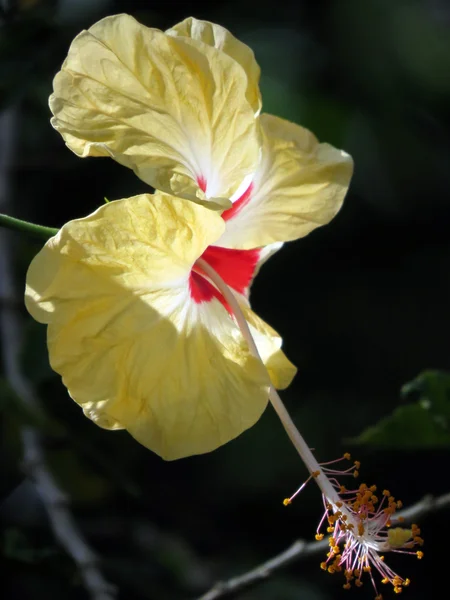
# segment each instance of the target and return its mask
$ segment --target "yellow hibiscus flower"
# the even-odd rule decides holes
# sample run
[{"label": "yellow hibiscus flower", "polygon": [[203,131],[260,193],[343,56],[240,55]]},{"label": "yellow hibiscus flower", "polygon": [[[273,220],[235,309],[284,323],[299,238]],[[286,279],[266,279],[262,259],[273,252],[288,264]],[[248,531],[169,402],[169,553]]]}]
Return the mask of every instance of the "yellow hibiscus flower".
[{"label": "yellow hibiscus flower", "polygon": [[[104,19],[75,39],[60,73],[56,76],[50,104],[55,115],[53,122],[71,149],[81,156],[110,155],[159,189],[153,194],[112,202],[86,218],[68,222],[34,259],[27,276],[26,301],[28,310],[39,321],[48,324],[48,345],[52,367],[60,374],[71,395],[97,424],[108,429],[126,428],[140,442],[168,460],[209,451],[234,438],[257,421],[266,406],[271,386],[285,388],[296,372],[281,350],[281,338],[249,308],[249,285],[262,263],[287,241],[304,236],[317,226],[327,223],[340,208],[352,174],[352,159],[345,153],[319,141],[306,129],[270,115],[259,115],[261,102],[258,85],[259,69],[251,50],[218,25],[190,18],[164,33],[141,25],[125,14]],[[205,267],[215,270],[238,302],[236,311]],[[262,361],[258,360],[239,324],[239,312],[246,321]]]},{"label": "yellow hibiscus flower", "polygon": [[[47,324],[50,362],[86,415],[104,429],[127,429],[137,440],[167,460],[212,451],[256,423],[269,400],[310,475],[284,504],[289,505],[312,479],[322,492],[325,509],[315,539],[324,539],[321,527],[325,525],[330,549],[320,567],[330,573],[344,572],[344,589],[362,586],[364,575],[373,582],[377,600],[381,600],[373,574],[378,571],[384,584],[391,583],[396,594],[411,583],[386,565],[383,554],[390,551],[424,557],[419,527],[403,528],[401,516],[394,515],[403,504],[384,489],[379,499],[375,486],[360,485],[350,490],[339,482],[338,477],[359,477],[360,461],[338,468],[338,462],[352,460],[348,453],[336,460],[319,463],[288,413],[276,390],[288,386],[297,371],[281,350],[282,338],[250,309],[250,284],[263,262],[283,245],[330,221],[342,204],[352,173],[352,160],[347,154],[319,141],[307,130],[278,118],[260,113],[259,68],[251,50],[218,25],[190,18],[164,33],[142,26],[128,15],[106,18],[76,38],[61,71],[55,79],[55,92],[51,99],[55,125],[70,148],[81,156],[111,156],[158,189],[153,193],[108,203],[87,217],[69,222],[47,242],[28,269],[25,298],[28,310],[37,321]],[[44,228],[21,222],[21,228],[46,233]]]}]

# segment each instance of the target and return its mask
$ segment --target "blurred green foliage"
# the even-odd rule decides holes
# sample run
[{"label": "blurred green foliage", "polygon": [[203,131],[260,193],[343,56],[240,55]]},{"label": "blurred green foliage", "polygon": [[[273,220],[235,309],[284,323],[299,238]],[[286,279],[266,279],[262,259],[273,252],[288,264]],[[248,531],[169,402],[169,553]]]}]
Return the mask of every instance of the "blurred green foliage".
[{"label": "blurred green foliage", "polygon": [[414,449],[450,447],[450,375],[439,371],[425,371],[416,379],[402,387],[402,397],[406,398],[413,395],[419,396],[418,400],[410,404],[397,407],[390,416],[383,418],[380,422],[364,431],[351,441],[358,444],[368,444],[378,447],[405,449]]},{"label": "blurred green foliage", "polygon": [[[80,160],[69,152],[49,123],[48,99],[52,81],[75,34],[106,14],[129,12],[148,25],[165,29],[190,14],[223,24],[254,49],[262,68],[263,109],[311,128],[321,138],[353,154],[356,168],[351,190],[340,214],[329,226],[284,249],[267,263],[253,286],[252,301],[256,311],[282,334],[287,354],[300,370],[295,382],[283,395],[298,425],[321,460],[333,459],[349,448],[343,440],[357,440],[363,476],[400,494],[406,506],[426,494],[448,492],[445,475],[448,456],[449,370],[450,170],[450,11],[445,0],[300,0],[294,4],[255,3],[251,0],[155,2],[132,0],[26,0],[0,2],[0,109],[16,104],[20,109],[19,149],[11,176],[14,190],[13,215],[53,227],[92,211],[104,201],[144,192],[145,186],[131,172],[109,160]],[[31,415],[0,376],[0,494],[0,562],[4,575],[0,588],[6,598],[59,600],[88,598],[73,562],[56,544],[38,496],[21,471],[20,429],[31,422],[43,432],[48,460],[61,486],[70,494],[76,521],[101,558],[104,572],[127,600],[184,600],[196,598],[218,579],[238,574],[281,551],[297,537],[312,538],[321,512],[320,493],[310,485],[288,510],[281,503],[307,475],[270,408],[255,427],[214,453],[166,464],[121,432],[105,432],[85,419],[47,363],[44,328],[25,316],[27,328],[21,363],[45,405],[45,415]],[[242,595],[242,600],[320,600],[348,598],[341,581],[323,574],[318,561],[300,562],[268,582]],[[426,558],[418,567],[406,559],[392,564],[403,575],[415,574],[406,593],[411,600],[430,595],[429,584],[448,535],[448,525],[435,515],[425,521]],[[41,243],[16,234],[14,252],[18,288],[22,289],[26,268]],[[369,584],[359,592],[360,599],[374,596]]]}]

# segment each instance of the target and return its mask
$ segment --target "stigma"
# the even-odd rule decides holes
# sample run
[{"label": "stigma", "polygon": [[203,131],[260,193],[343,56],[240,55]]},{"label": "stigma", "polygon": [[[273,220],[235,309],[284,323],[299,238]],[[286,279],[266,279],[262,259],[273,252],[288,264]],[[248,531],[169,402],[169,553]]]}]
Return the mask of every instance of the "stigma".
[{"label": "stigma", "polygon": [[356,460],[347,468],[337,470],[331,467],[340,461],[352,461],[348,452],[340,459],[319,465],[319,469],[312,471],[309,478],[291,497],[284,500],[284,505],[289,505],[295,497],[311,479],[315,479],[322,491],[325,511],[316,532],[316,539],[321,540],[325,538],[324,529],[328,537],[329,550],[325,559],[320,565],[322,569],[332,574],[342,573],[345,579],[344,588],[361,587],[365,578],[370,581],[375,591],[375,600],[382,600],[374,575],[378,572],[382,584],[390,584],[396,594],[401,593],[410,583],[410,579],[401,577],[386,564],[384,554],[390,552],[416,555],[419,560],[423,557],[423,552],[415,549],[423,544],[419,527],[414,523],[409,529],[402,526],[403,518],[395,513],[403,506],[386,488],[379,494],[375,485],[369,486],[363,483],[346,487],[338,481],[337,476],[345,476],[355,479],[359,477],[360,462]]}]

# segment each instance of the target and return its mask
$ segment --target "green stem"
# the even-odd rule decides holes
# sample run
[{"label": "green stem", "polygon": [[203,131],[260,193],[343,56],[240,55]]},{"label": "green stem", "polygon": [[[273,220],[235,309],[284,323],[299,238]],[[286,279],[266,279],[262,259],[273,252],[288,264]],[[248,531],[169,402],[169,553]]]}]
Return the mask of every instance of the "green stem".
[{"label": "green stem", "polygon": [[39,225],[19,219],[6,215],[0,213],[0,225],[7,228],[36,236],[47,240],[58,232],[58,229]]}]

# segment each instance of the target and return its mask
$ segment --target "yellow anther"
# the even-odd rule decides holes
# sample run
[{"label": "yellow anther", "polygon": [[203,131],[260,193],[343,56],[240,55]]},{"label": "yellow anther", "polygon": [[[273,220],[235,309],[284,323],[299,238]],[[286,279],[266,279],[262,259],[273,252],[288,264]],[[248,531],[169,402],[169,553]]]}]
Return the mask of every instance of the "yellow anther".
[{"label": "yellow anther", "polygon": [[359,476],[359,472],[358,470],[354,470],[353,475],[354,478],[357,478]]},{"label": "yellow anther", "polygon": [[403,505],[402,501],[398,500],[396,504],[397,508],[399,509],[403,507]]},{"label": "yellow anther", "polygon": [[332,565],[330,565],[327,569],[327,570],[330,574],[334,574],[336,571],[335,567]]},{"label": "yellow anther", "polygon": [[386,497],[390,496],[390,491],[386,489],[384,490],[383,490],[382,494],[384,494],[382,495]]},{"label": "yellow anther", "polygon": [[318,542],[319,541],[323,540],[324,536],[324,534],[322,533],[316,533],[315,538]]},{"label": "yellow anther", "polygon": [[410,579],[408,578],[403,582],[403,586],[406,587],[410,585]]},{"label": "yellow anther", "polygon": [[327,565],[326,561],[324,561],[320,563],[320,568],[323,570],[327,570]]},{"label": "yellow anther", "polygon": [[290,505],[292,502],[290,498],[285,498],[283,501],[283,505],[286,506]]},{"label": "yellow anther", "polygon": [[351,589],[351,584],[348,582],[343,585],[343,589],[347,590]]},{"label": "yellow anther", "polygon": [[353,571],[350,569],[346,569],[344,572],[345,577],[349,580],[353,579]]},{"label": "yellow anther", "polygon": [[360,469],[361,464],[360,461],[356,460],[355,459],[354,464],[356,468],[356,469]]},{"label": "yellow anther", "polygon": [[355,581],[355,585],[358,587],[361,587],[363,584],[361,580],[360,579],[356,579]]},{"label": "yellow anther", "polygon": [[422,551],[417,551],[416,554],[418,559],[421,560],[423,558],[424,554]]},{"label": "yellow anther", "polygon": [[371,567],[369,566],[364,566],[363,569],[363,571],[367,573],[371,572]]},{"label": "yellow anther", "polygon": [[343,506],[343,502],[339,501],[337,502],[336,503],[336,507],[341,508]]},{"label": "yellow anther", "polygon": [[320,475],[320,471],[315,471],[311,473],[312,477],[316,478]]},{"label": "yellow anther", "polygon": [[373,599],[376,600],[383,600],[383,598],[381,594],[377,594],[377,596]]},{"label": "yellow anther", "polygon": [[326,531],[328,532],[326,533],[332,533],[334,532],[334,528],[335,527],[331,526],[329,527],[328,527]]},{"label": "yellow anther", "polygon": [[377,486],[375,485],[371,485],[373,486],[369,486],[371,487],[369,488],[372,493],[373,493],[377,490]]},{"label": "yellow anther", "polygon": [[344,485],[340,485],[339,491],[341,494],[346,492],[347,490],[347,489]]},{"label": "yellow anther", "polygon": [[391,581],[389,579],[385,577],[385,579],[384,577],[381,581],[382,584],[387,584]]},{"label": "yellow anther", "polygon": [[351,454],[347,452],[348,453],[344,453],[343,458],[347,460],[351,460]]},{"label": "yellow anther", "polygon": [[334,546],[332,549],[332,550],[335,554],[339,554],[340,550],[340,547],[338,546]]},{"label": "yellow anther", "polygon": [[402,587],[398,586],[394,587],[394,591],[397,595],[398,594],[402,592]]}]

